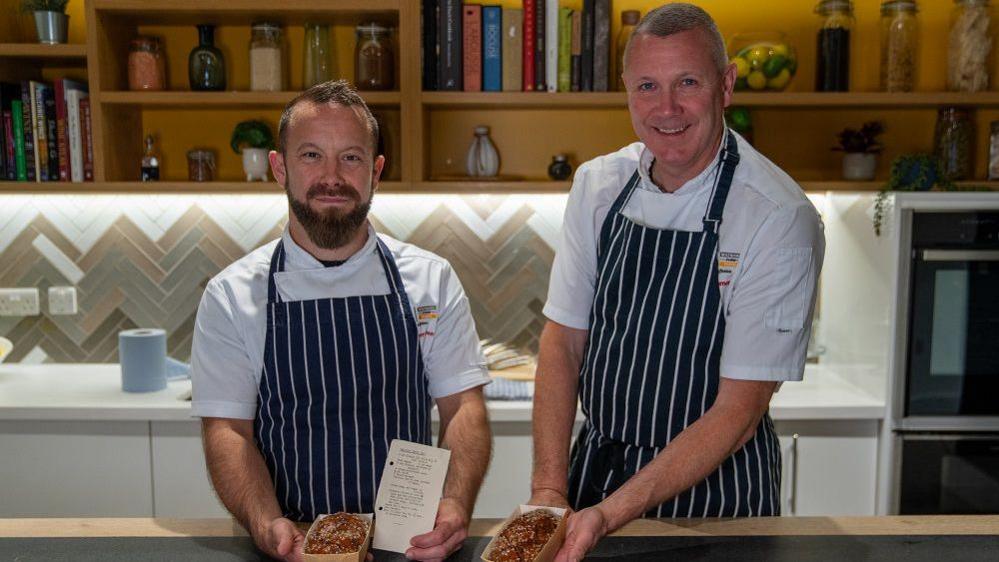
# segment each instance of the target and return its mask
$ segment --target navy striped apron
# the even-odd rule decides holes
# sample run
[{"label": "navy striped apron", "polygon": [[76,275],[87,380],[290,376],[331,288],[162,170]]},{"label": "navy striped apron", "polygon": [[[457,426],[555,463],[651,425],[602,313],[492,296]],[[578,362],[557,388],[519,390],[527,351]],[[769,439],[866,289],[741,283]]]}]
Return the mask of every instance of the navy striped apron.
[{"label": "navy striped apron", "polygon": [[268,467],[283,514],[294,521],[311,521],[319,514],[339,511],[373,513],[376,489],[393,438],[431,444],[430,400],[418,338],[417,325],[394,258],[379,238],[377,250],[390,287],[390,294],[284,302],[276,289],[274,274],[284,270],[285,250],[280,241],[272,257],[269,274],[266,347],[254,428],[256,442]]},{"label": "navy striped apron", "polygon": [[[586,420],[572,448],[568,496],[575,510],[594,505],[625,483],[713,404],[717,393],[725,322],[718,280],[718,228],[739,156],[734,135],[728,133],[701,232],[661,230],[639,225],[621,213],[640,180],[637,170],[617,197],[602,225],[598,251],[598,274],[584,359],[581,369],[580,400]],[[780,452],[772,421],[767,413],[752,438],[703,481],[645,514],[650,517],[758,516],[779,514]]]}]

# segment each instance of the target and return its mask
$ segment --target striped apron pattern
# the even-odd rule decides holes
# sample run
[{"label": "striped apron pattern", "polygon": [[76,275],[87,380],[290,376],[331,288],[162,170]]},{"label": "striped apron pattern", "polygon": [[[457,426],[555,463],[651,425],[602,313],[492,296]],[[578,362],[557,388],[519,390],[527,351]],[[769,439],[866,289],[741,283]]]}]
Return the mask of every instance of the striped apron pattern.
[{"label": "striped apron pattern", "polygon": [[[718,281],[718,229],[739,156],[734,135],[728,133],[701,232],[661,230],[637,224],[621,213],[640,180],[637,170],[615,200],[602,226],[598,250],[598,276],[590,318],[590,330],[580,374],[580,400],[586,420],[572,448],[568,498],[576,510],[594,505],[617,489],[711,407],[717,394],[725,321]],[[704,480],[646,514],[651,517],[717,517],[779,515],[780,451],[770,414],[764,416],[751,439]]]},{"label": "striped apron pattern", "polygon": [[394,260],[382,241],[378,239],[378,253],[390,287],[390,294],[285,302],[277,292],[273,274],[284,270],[285,251],[280,241],[272,257],[269,274],[266,347],[254,428],[256,442],[272,477],[278,502],[285,516],[296,521],[311,521],[319,514],[339,511],[372,513],[376,491],[392,438],[431,444],[430,410],[431,406],[413,311]]}]

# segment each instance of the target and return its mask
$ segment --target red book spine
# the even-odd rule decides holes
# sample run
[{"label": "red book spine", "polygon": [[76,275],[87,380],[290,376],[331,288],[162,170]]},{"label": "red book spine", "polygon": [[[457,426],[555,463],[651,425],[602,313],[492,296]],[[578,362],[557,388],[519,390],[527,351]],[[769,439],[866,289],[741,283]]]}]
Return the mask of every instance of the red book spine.
[{"label": "red book spine", "polygon": [[523,0],[523,52],[522,61],[523,91],[533,91],[535,82],[535,51],[536,45],[535,16],[536,0]]},{"label": "red book spine", "polygon": [[70,162],[67,131],[67,110],[65,96],[65,81],[61,79],[54,82],[55,93],[56,113],[57,121],[56,125],[57,135],[56,139],[59,164],[59,181],[67,182],[71,180],[70,169]]},{"label": "red book spine", "polygon": [[473,4],[466,4],[463,8],[463,91],[477,92],[482,90],[482,51],[481,28],[481,5]]},{"label": "red book spine", "polygon": [[94,167],[93,156],[92,127],[91,123],[90,98],[85,98],[80,100],[81,128],[81,140],[82,144],[84,181],[94,181],[93,171]]}]

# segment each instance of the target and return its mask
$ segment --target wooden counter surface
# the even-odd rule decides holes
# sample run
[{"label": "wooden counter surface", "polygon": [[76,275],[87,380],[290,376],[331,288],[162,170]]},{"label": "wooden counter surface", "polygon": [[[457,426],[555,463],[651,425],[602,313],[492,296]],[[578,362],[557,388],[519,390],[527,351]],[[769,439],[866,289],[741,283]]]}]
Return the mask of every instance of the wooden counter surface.
[{"label": "wooden counter surface", "polygon": [[[897,516],[875,517],[792,517],[692,520],[636,520],[614,534],[620,536],[735,536],[900,535],[999,535],[999,516],[984,516]],[[103,518],[25,518],[21,519],[0,519],[0,537],[175,537],[179,536],[220,537],[246,535],[245,531],[229,519]],[[501,520],[474,520],[470,529],[470,536],[490,536],[498,530]]]}]

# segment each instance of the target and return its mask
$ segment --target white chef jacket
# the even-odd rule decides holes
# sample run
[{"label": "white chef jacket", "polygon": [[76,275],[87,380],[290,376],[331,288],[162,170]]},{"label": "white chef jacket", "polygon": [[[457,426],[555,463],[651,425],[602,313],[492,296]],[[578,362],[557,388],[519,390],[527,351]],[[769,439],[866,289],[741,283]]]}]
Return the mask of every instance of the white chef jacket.
[{"label": "white chef jacket", "polygon": [[[734,379],[776,381],[802,380],[810,326],[824,250],[823,227],[818,213],[796,182],[734,132],[726,132],[736,136],[740,156],[719,227],[718,278],[726,324],[720,366],[721,376]],[[723,139],[715,161],[673,193],[662,192],[649,178],[654,157],[640,141],[582,164],[575,174],[567,204],[560,241],[555,258],[544,315],[552,321],[575,329],[588,330],[597,272],[597,247],[603,222],[613,202],[637,168],[641,179],[622,214],[646,227],[684,231],[701,231],[715,178]]]},{"label": "white chef jacket", "polygon": [[[466,296],[458,278],[446,260],[430,252],[376,233],[369,223],[369,237],[364,247],[339,266],[328,268],[294,242],[286,228],[281,238],[285,248],[285,270],[275,274],[275,285],[282,299],[291,301],[389,294],[390,288],[377,252],[376,235],[384,242],[395,260],[418,325],[419,338],[430,395],[435,398],[451,395],[490,382]],[[266,335],[268,277],[271,258],[278,240],[274,240],[228,266],[208,283],[198,309],[192,348],[193,416],[250,419],[255,417]]]}]

